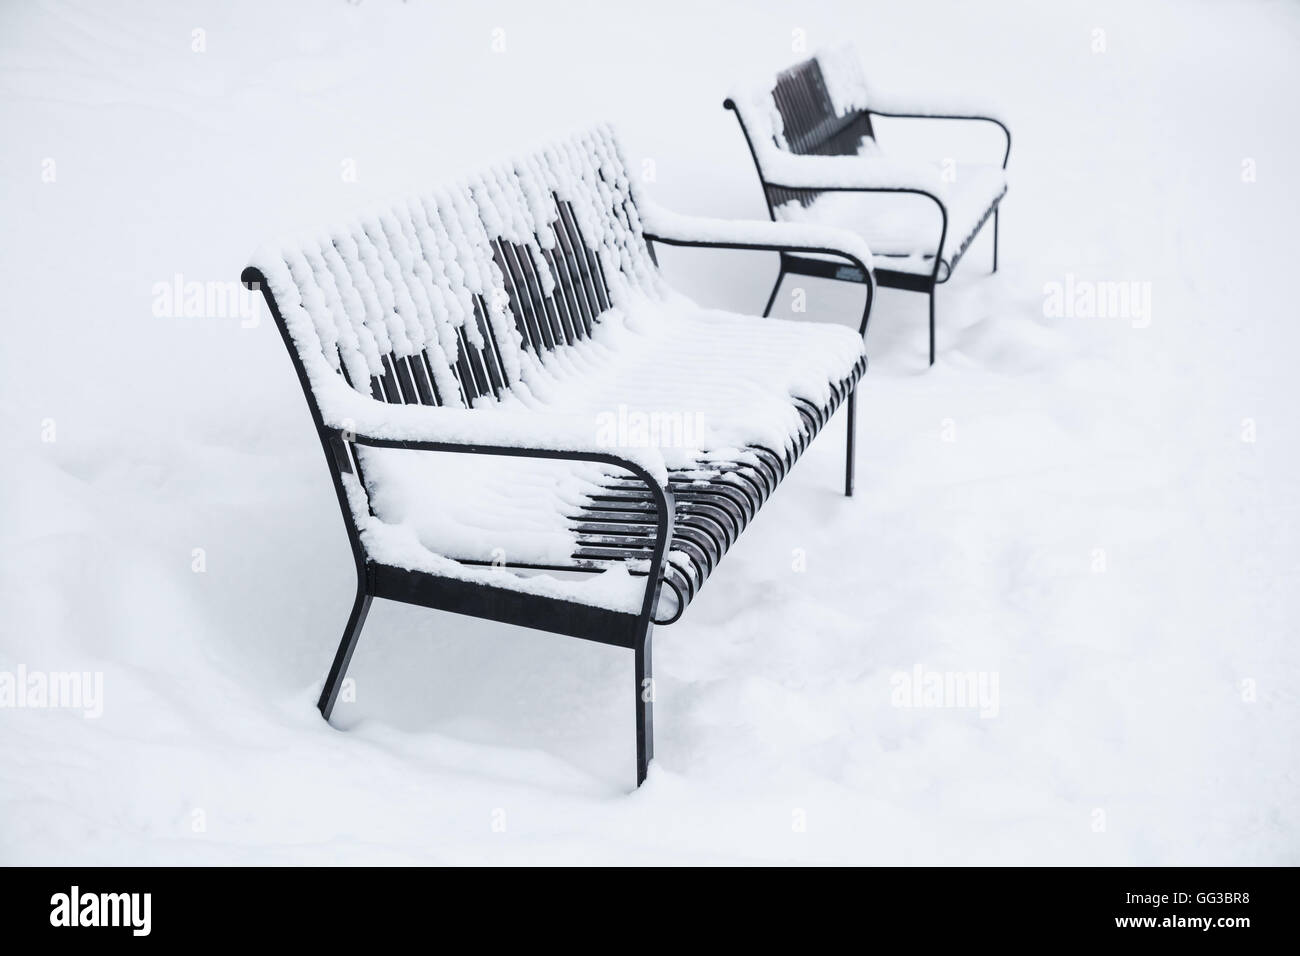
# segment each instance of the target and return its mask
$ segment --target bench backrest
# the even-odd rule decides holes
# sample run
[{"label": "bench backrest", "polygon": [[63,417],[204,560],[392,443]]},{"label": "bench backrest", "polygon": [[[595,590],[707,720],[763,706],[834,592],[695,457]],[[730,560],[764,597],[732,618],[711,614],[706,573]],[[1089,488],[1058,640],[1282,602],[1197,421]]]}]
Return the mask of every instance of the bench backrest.
[{"label": "bench backrest", "polygon": [[539,363],[589,337],[602,315],[634,289],[653,291],[660,279],[644,242],[629,179],[615,137],[601,126],[514,161],[499,164],[452,187],[401,202],[331,232],[259,252],[253,263],[267,276],[281,312],[305,313],[311,322],[289,322],[299,354],[316,348],[352,388],[383,402],[470,408],[495,400],[518,383],[530,363]]},{"label": "bench backrest", "polygon": [[782,121],[785,148],[796,154],[853,155],[858,153],[864,139],[875,139],[869,113],[859,109],[838,110],[828,90],[822,65],[818,58],[812,58],[779,73],[771,94]]},{"label": "bench backrest", "polygon": [[770,211],[775,218],[777,208],[793,201],[807,207],[820,193],[811,189],[790,189],[767,184],[762,155],[772,149],[803,155],[855,155],[874,144],[874,129],[866,107],[867,93],[857,54],[849,47],[824,53],[777,73],[775,81],[737,91],[725,104],[736,111],[763,184]]}]

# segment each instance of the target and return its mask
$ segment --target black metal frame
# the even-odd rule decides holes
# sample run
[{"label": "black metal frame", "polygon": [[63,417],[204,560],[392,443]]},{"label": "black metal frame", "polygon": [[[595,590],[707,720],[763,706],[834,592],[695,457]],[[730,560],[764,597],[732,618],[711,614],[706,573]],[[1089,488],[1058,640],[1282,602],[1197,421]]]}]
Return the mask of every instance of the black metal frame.
[{"label": "black metal frame", "polygon": [[[259,269],[248,267],[240,278],[249,289],[261,289],[292,360],[320,440],[345,524],[357,573],[357,590],[352,610],[317,704],[326,721],[331,714],[371,604],[375,597],[561,634],[634,650],[636,697],[637,785],[644,781],[653,752],[652,712],[653,696],[642,692],[651,677],[652,616],[659,594],[667,552],[673,536],[674,504],[672,493],[637,463],[607,452],[462,444],[439,441],[396,441],[330,427],[325,424],[304,367],[272,292]],[[342,474],[353,471],[346,444],[384,448],[603,463],[625,469],[646,486],[653,501],[656,533],[647,576],[647,587],[640,611],[636,615],[493,586],[381,565],[367,559],[345,490]]]},{"label": "black metal frame", "polygon": [[[934,267],[930,275],[879,268],[874,269],[877,286],[927,293],[929,309],[929,365],[934,365],[936,349],[935,316],[935,293],[937,286],[948,281],[961,258],[989,219],[994,219],[992,272],[997,272],[1000,205],[1002,196],[998,197],[949,260],[943,259],[948,230],[948,211],[941,198],[923,189],[897,187],[828,187],[774,182],[766,179],[754,144],[741,112],[732,99],[727,97],[722,106],[735,113],[762,187],[765,203],[771,220],[778,221],[772,198],[773,192],[795,198],[806,204],[822,192],[903,193],[926,197],[937,205],[941,218],[941,229],[934,256]],[[1002,168],[1008,165],[1012,137],[1007,126],[995,117],[971,115],[899,113],[865,109],[837,116],[818,117],[814,125],[820,144],[834,140],[856,125],[862,135],[875,137],[870,117],[913,119],[965,120],[993,123],[1001,129],[1006,139]],[[811,80],[824,95],[819,65],[815,57],[781,73],[773,96],[783,117],[821,107],[825,101],[810,88],[778,96],[782,84],[805,82],[802,74],[817,71]],[[853,282],[862,281],[851,272],[823,260],[782,254],[777,277],[764,312],[765,317],[769,313],[785,276],[791,274]],[[944,265],[948,270],[939,278]]]},{"label": "black metal frame", "polygon": [[[327,425],[311,388],[308,373],[264,274],[251,266],[240,277],[248,289],[261,289],[295,369],[326,459],[352,551],[358,581],[353,605],[317,704],[324,718],[329,720],[373,599],[381,598],[570,636],[634,650],[637,786],[644,782],[653,753],[652,635],[654,624],[674,621],[714,567],[841,403],[849,407],[845,494],[852,495],[856,385],[867,364],[864,356],[846,380],[831,384],[832,396],[826,408],[796,400],[806,430],[784,455],[761,447],[748,449],[757,463],[708,463],[733,478],[701,489],[700,482],[670,472],[664,484],[635,462],[604,450],[575,448],[563,450],[417,440],[395,440]],[[644,566],[647,583],[640,610],[634,614],[376,563],[367,557],[343,478],[351,474],[365,486],[355,446],[524,458],[595,462],[619,468],[631,477],[613,483],[593,508],[577,516],[580,548],[573,557],[578,564],[556,570],[598,572],[600,561],[634,560]],[[798,251],[843,255],[863,274],[868,293],[859,332],[865,332],[875,289],[869,270],[858,258],[830,249],[748,243],[742,248],[767,249],[785,254]],[[679,594],[678,614],[659,623],[654,615],[666,580]],[[697,575],[680,581],[680,569],[667,558],[670,548],[690,553]],[[652,258],[651,240],[677,245],[743,247],[737,244],[646,236]],[[380,398],[387,385],[371,383]],[[510,568],[538,568],[542,566],[507,563]],[[602,535],[610,528],[620,529],[620,536]],[[512,301],[512,309],[528,306]],[[585,279],[594,282],[594,268]]]}]

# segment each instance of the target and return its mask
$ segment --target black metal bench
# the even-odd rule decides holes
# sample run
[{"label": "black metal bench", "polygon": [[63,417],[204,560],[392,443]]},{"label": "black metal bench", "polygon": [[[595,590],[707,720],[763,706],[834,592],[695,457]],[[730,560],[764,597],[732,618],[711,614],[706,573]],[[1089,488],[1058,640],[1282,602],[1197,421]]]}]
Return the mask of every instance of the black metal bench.
[{"label": "black metal bench", "polygon": [[[935,361],[935,288],[948,280],[983,225],[993,219],[993,272],[997,271],[997,246],[1000,203],[1006,191],[1005,176],[994,172],[996,167],[969,166],[964,180],[955,165],[951,171],[957,178],[947,183],[941,173],[890,161],[878,150],[872,116],[982,121],[998,125],[1007,143],[1000,169],[1005,172],[1012,140],[1007,126],[997,117],[921,109],[909,103],[893,103],[867,90],[855,54],[849,49],[818,55],[779,73],[773,87],[734,94],[723,105],[736,113],[755,165],[771,218],[817,221],[858,230],[870,245],[877,262],[874,278],[879,286],[927,293],[929,297],[930,365]],[[873,233],[873,210],[862,207],[827,213],[816,204],[828,194],[913,194],[933,200],[940,214],[936,242],[927,240],[922,248],[892,247]],[[781,256],[778,276],[763,315],[769,312],[786,274],[794,274],[856,282],[864,281],[856,271],[820,257],[792,254]]]},{"label": "black metal bench", "polygon": [[[261,249],[241,277],[249,287],[262,289],[300,380],[342,511],[357,573],[356,599],[317,705],[328,720],[372,601],[376,597],[589,639],[634,650],[638,786],[652,756],[651,630],[677,618],[838,406],[849,407],[845,492],[853,493],[853,395],[866,365],[861,339],[871,307],[871,285],[858,329],[707,313],[677,297],[665,284],[648,242],[836,255],[869,275],[871,253],[850,233],[799,225],[696,220],[658,212],[653,232],[644,223],[614,137],[600,128],[440,191],[394,205],[328,234]],[[601,441],[591,410],[623,402],[648,407],[659,382],[686,397],[662,396],[664,407],[705,410],[712,435],[676,446]],[[727,442],[750,427],[741,411],[765,411],[767,441]]]}]

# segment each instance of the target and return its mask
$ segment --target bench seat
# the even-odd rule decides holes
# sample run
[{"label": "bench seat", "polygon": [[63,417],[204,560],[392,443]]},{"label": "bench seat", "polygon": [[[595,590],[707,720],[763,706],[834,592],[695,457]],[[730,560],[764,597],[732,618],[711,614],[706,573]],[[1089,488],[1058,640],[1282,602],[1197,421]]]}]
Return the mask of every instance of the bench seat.
[{"label": "bench seat", "polygon": [[[937,216],[933,204],[910,194],[862,192],[821,192],[805,206],[793,199],[775,208],[777,220],[817,223],[851,230],[861,235],[871,249],[878,268],[926,276],[936,272],[934,259],[938,244]],[[938,282],[947,281],[960,258],[1007,192],[1006,170],[992,163],[956,163],[946,171],[937,163],[918,163],[914,175],[919,179],[932,179],[932,188],[947,210],[948,228],[936,276]]]},{"label": "bench seat", "polygon": [[[793,463],[851,391],[865,368],[861,337],[853,329],[833,324],[762,319],[702,309],[679,297],[670,303],[642,301],[626,315],[605,315],[598,332],[561,360],[551,352],[526,376],[530,414],[589,421],[596,444],[650,444],[664,457],[675,502],[674,539],[654,620],[661,625],[675,621]],[[570,570],[598,571],[647,561],[655,539],[647,493],[615,469],[583,462],[521,460],[502,462],[454,454],[422,454],[390,448],[360,451],[374,518],[365,541],[388,542],[393,534],[381,525],[405,527],[427,551],[463,563],[538,572]],[[624,588],[621,597],[604,582],[564,581],[567,594],[633,611],[641,588]],[[515,586],[537,575],[501,573],[489,576],[503,587]],[[381,560],[393,550],[381,543],[371,557]],[[571,375],[573,364],[583,364],[583,375]]]}]

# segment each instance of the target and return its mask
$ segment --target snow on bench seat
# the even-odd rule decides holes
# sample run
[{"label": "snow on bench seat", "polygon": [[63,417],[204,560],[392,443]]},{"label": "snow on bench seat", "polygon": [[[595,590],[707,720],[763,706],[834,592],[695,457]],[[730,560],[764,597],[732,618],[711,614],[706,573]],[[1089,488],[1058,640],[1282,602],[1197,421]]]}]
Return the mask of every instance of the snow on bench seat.
[{"label": "snow on bench seat", "polygon": [[[805,206],[793,198],[775,208],[778,220],[815,223],[853,230],[865,238],[881,268],[923,275],[933,272],[939,237],[937,216],[932,208],[919,207],[915,197],[909,194],[841,192],[821,192]],[[1006,172],[996,164],[958,163],[947,166],[937,163],[918,163],[908,171],[918,180],[927,182],[928,190],[942,200],[948,214],[948,229],[938,275],[940,281],[948,279],[954,264],[1007,190]]]},{"label": "snow on bench seat", "polygon": [[[851,328],[827,324],[766,320],[701,308],[677,295],[661,301],[637,296],[627,311],[612,308],[589,340],[525,364],[522,376],[535,414],[589,422],[593,445],[633,444],[655,449],[671,473],[701,479],[717,475],[717,467],[754,459],[756,445],[789,457],[808,438],[807,408],[839,404],[844,382],[858,375],[862,340]],[[384,449],[360,450],[375,522],[407,528],[427,551],[461,561],[551,568],[608,566],[618,559],[583,556],[583,547],[609,548],[608,534],[610,513],[594,509],[597,499],[619,483],[615,472],[604,466],[573,462],[515,460],[503,462],[463,455]],[[655,620],[662,623],[675,619],[706,577],[692,553],[677,542]],[[385,531],[371,523],[370,536],[381,538]],[[474,414],[492,416],[490,406]]]}]

